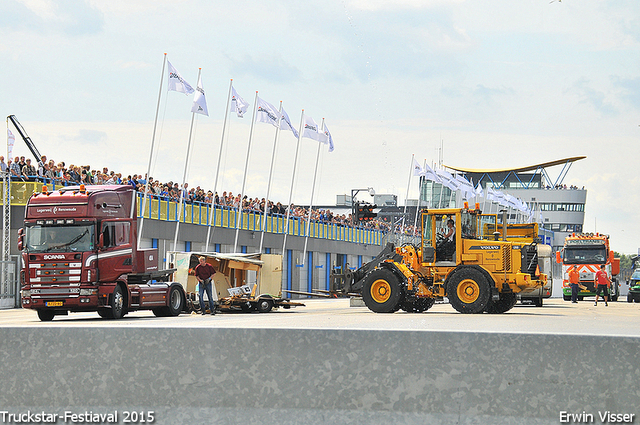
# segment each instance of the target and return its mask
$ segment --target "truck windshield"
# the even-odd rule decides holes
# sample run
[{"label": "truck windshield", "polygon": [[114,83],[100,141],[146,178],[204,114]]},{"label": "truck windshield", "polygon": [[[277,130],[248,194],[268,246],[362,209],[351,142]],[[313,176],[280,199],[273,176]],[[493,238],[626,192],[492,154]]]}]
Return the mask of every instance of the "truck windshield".
[{"label": "truck windshield", "polygon": [[36,253],[39,252],[64,252],[87,251],[93,250],[94,246],[94,229],[92,225],[69,226],[48,226],[34,225],[36,226],[27,227],[25,239],[28,252]]},{"label": "truck windshield", "polygon": [[604,245],[599,246],[591,247],[586,247],[582,246],[578,247],[565,247],[564,252],[564,264],[605,264],[607,256],[606,250]]},{"label": "truck windshield", "polygon": [[635,270],[632,275],[631,278],[633,280],[640,281],[640,270]]}]

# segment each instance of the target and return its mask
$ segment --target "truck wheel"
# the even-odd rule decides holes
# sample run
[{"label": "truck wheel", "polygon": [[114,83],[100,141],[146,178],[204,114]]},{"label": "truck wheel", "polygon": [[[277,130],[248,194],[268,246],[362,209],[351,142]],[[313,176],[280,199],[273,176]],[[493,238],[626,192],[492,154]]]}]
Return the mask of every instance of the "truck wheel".
[{"label": "truck wheel", "polygon": [[566,301],[571,301],[571,296],[569,295],[564,295],[563,293],[563,300]]},{"label": "truck wheel", "polygon": [[517,301],[517,295],[514,293],[500,293],[500,299],[495,301],[490,300],[485,311],[490,314],[501,314],[512,309],[516,305]]},{"label": "truck wheel", "polygon": [[125,303],[126,299],[123,291],[121,285],[117,284],[110,298],[111,313],[110,318],[115,319],[119,319],[123,317],[125,313]]},{"label": "truck wheel", "polygon": [[263,313],[267,313],[271,311],[274,305],[273,300],[268,298],[260,298],[257,304],[257,308],[258,312]]},{"label": "truck wheel", "polygon": [[447,296],[451,304],[458,312],[468,314],[474,314],[483,312],[490,300],[490,289],[489,284],[484,276],[480,271],[474,269],[466,268],[455,273],[451,278],[447,286]]},{"label": "truck wheel", "polygon": [[411,313],[421,313],[431,308],[435,303],[435,298],[419,298],[413,301],[407,301],[403,302],[401,308],[405,311]]},{"label": "truck wheel", "polygon": [[52,310],[42,309],[37,309],[37,314],[40,320],[43,321],[52,321],[56,313]]},{"label": "truck wheel", "polygon": [[366,306],[372,311],[379,313],[392,313],[398,310],[401,306],[404,296],[400,281],[389,269],[374,269],[365,278],[362,290],[362,296]]},{"label": "truck wheel", "polygon": [[533,304],[537,307],[542,307],[543,305],[543,298],[539,297],[541,298],[534,298],[533,300]]},{"label": "truck wheel", "polygon": [[184,307],[184,300],[182,292],[178,286],[176,284],[170,288],[169,293],[169,305],[165,308],[168,316],[178,316]]},{"label": "truck wheel", "polygon": [[98,314],[101,318],[111,318],[110,311],[111,310],[100,308],[96,310]]},{"label": "truck wheel", "polygon": [[632,294],[629,293],[627,296],[627,302],[629,303],[633,303],[634,300]]}]

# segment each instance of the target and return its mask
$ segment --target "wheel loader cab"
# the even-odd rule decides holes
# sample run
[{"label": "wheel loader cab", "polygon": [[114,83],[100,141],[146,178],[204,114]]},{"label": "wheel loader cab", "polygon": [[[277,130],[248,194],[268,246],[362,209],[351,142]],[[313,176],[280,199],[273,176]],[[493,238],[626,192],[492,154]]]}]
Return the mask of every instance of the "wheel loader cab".
[{"label": "wheel loader cab", "polygon": [[497,240],[496,236],[497,228],[497,214],[477,214],[477,225],[478,239],[485,240]]},{"label": "wheel loader cab", "polygon": [[454,220],[454,215],[440,214],[434,214],[433,217],[436,231],[435,236],[436,258],[436,262],[447,261],[455,262],[456,258],[455,254],[456,250],[457,241],[460,235],[459,228],[457,220]]},{"label": "wheel loader cab", "polygon": [[422,222],[422,263],[451,263],[458,264],[459,262],[457,253],[462,249],[464,239],[478,239],[478,221],[476,215],[464,210],[435,211],[423,213]]}]

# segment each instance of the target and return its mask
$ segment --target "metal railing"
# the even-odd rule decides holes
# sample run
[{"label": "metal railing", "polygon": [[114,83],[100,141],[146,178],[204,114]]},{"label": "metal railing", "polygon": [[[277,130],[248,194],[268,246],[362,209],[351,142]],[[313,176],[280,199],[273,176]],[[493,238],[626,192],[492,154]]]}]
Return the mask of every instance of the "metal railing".
[{"label": "metal railing", "polygon": [[19,288],[19,256],[15,255],[10,257],[10,260],[6,261],[0,261],[0,309],[5,309],[17,307],[20,307]]},{"label": "metal railing", "polygon": [[[263,227],[263,214],[259,212],[243,212],[239,214],[237,210],[230,207],[215,205],[213,209],[209,203],[192,202],[184,204],[180,222],[206,226],[210,220],[210,214],[214,214],[211,220],[213,226],[233,229],[237,226],[240,230],[261,232]],[[309,224],[309,237],[374,245],[381,245],[385,234],[382,230],[370,229],[333,223],[325,223],[312,220]],[[283,234],[286,230],[289,236],[306,236],[307,222],[306,218],[290,216],[288,230],[285,216],[278,214],[269,214],[265,224],[265,232]],[[146,204],[144,218],[168,221],[176,221],[178,213],[178,202],[159,199],[153,196]],[[142,217],[142,201],[143,193],[138,193],[137,213],[138,217]]]}]

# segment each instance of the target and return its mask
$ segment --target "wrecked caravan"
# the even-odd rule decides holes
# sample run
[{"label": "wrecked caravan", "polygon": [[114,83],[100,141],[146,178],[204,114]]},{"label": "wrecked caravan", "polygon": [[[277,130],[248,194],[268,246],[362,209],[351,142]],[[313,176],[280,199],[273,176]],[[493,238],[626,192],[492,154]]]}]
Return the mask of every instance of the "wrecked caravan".
[{"label": "wrecked caravan", "polygon": [[289,299],[283,299],[281,290],[282,272],[282,256],[275,254],[235,254],[188,252],[168,252],[169,263],[176,269],[173,279],[182,285],[193,309],[200,310],[200,302],[198,295],[198,282],[193,271],[198,263],[198,258],[203,255],[208,263],[216,269],[216,274],[212,276],[214,304],[217,310],[225,311],[268,312],[275,308],[281,307],[287,309],[305,304],[293,302]]}]

